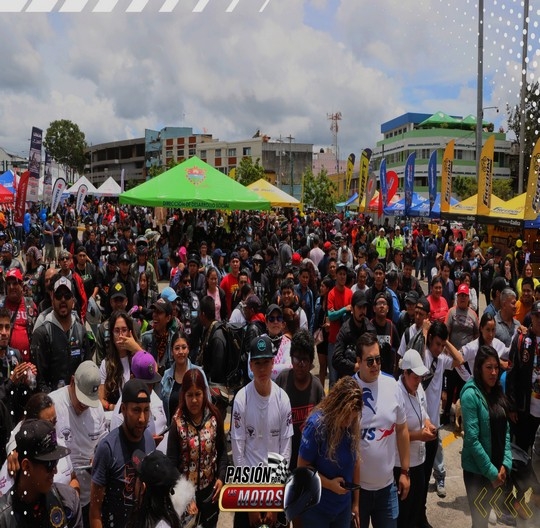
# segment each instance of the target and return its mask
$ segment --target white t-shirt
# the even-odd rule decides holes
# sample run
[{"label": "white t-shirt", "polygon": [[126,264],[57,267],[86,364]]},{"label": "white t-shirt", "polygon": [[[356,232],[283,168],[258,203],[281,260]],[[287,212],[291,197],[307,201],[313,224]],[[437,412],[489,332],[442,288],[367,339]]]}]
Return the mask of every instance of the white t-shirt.
[{"label": "white t-shirt", "polygon": [[[292,368],[292,359],[290,354],[291,340],[287,336],[283,336],[280,342],[280,345],[273,360],[273,367],[271,377],[272,381],[275,381],[281,372]],[[250,366],[250,353],[248,356],[248,375],[251,381],[253,379],[253,373]]]},{"label": "white t-shirt", "polygon": [[[420,384],[415,395],[411,395],[407,390],[401,377],[398,384],[402,392],[409,432],[422,430],[428,417],[426,395],[421,384]],[[421,464],[425,461],[425,442],[418,440],[410,441],[410,468],[415,467]],[[400,462],[399,455],[396,451],[395,463],[396,467],[400,467]]]},{"label": "white t-shirt", "polygon": [[55,405],[57,417],[57,423],[56,428],[58,437],[62,439],[67,447],[71,450],[70,457],[79,481],[81,490],[80,498],[82,506],[88,505],[90,498],[91,473],[87,470],[77,470],[78,467],[90,465],[93,458],[95,449],[100,439],[107,434],[104,411],[101,404],[96,408],[90,407],[78,416],[69,397],[69,387],[66,386],[49,394]]},{"label": "white t-shirt", "polygon": [[[130,379],[131,375],[130,365],[128,356],[121,358],[121,364],[123,368],[123,373],[124,385]],[[106,369],[106,359],[103,359],[99,367],[101,379],[101,384],[104,385],[106,381],[107,376]]]},{"label": "white t-shirt", "polygon": [[280,454],[290,462],[293,428],[290,401],[287,393],[272,381],[270,396],[263,397],[256,391],[254,382],[250,382],[247,386],[241,389],[235,397],[232,416],[231,441],[234,465],[239,466],[255,466],[261,463],[266,466],[268,459],[268,454],[272,452]]},{"label": "white t-shirt", "polygon": [[[431,422],[436,428],[440,427],[440,406],[444,372],[446,370],[451,370],[453,365],[453,361],[452,357],[442,352],[438,357],[437,364],[434,375],[425,392],[426,396],[428,413]],[[431,352],[426,348],[425,352],[424,363],[427,368],[430,369],[433,359]]]},{"label": "white t-shirt", "polygon": [[[470,369],[470,372],[462,365],[456,369],[461,378],[466,382],[471,376],[471,372],[473,374],[475,358],[479,348],[479,341],[478,338],[464,345],[461,349],[462,354],[465,362],[467,362]],[[494,338],[491,345],[497,352],[499,359],[507,361],[509,356],[509,349],[503,342],[496,338]]]},{"label": "white t-shirt", "polygon": [[390,485],[394,481],[393,470],[397,453],[396,426],[405,423],[407,419],[402,393],[395,379],[385,374],[381,373],[375,382],[369,383],[362,381],[357,373],[354,378],[363,390],[363,398],[364,404],[360,423],[361,431],[360,451],[361,455],[360,483],[363,489],[370,490],[380,490]]},{"label": "white t-shirt", "polygon": [[[405,330],[404,334],[402,335],[399,347],[396,353],[401,357],[403,357],[405,353],[408,349],[408,345],[416,335],[416,334],[422,330],[422,327],[418,328],[415,323]],[[408,341],[406,341],[406,336],[408,336]]]}]

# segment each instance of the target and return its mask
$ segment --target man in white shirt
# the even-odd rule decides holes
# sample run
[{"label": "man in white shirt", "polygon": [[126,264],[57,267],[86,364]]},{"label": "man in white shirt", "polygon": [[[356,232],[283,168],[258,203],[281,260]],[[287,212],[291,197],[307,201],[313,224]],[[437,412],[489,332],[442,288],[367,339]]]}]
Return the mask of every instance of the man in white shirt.
[{"label": "man in white shirt", "polygon": [[[398,496],[403,500],[407,497],[410,485],[409,474],[409,435],[403,395],[397,383],[391,376],[381,375],[381,356],[380,347],[376,336],[370,333],[364,333],[357,341],[356,353],[358,370],[354,377],[363,391],[364,408],[361,419],[361,442],[360,451],[362,455],[360,474],[360,528],[368,528],[371,522],[374,527],[397,528],[398,508]],[[401,469],[397,486],[394,478],[394,466],[397,450]]]},{"label": "man in white shirt", "polygon": [[[253,381],[239,391],[234,400],[232,415],[231,441],[234,465],[239,467],[267,465],[269,453],[277,453],[290,462],[293,431],[290,401],[287,393],[271,380],[274,354],[272,342],[266,334],[253,339],[250,348],[250,366],[254,376]],[[253,525],[267,524],[274,525],[278,517],[275,512],[240,512],[235,514],[234,528],[248,528]]]},{"label": "man in white shirt", "polygon": [[88,526],[91,479],[90,469],[95,449],[99,441],[107,432],[104,411],[99,399],[98,390],[100,383],[100,371],[93,361],[88,360],[80,364],[71,380],[70,384],[54,391],[49,394],[55,405],[57,419],[56,430],[71,452],[70,455],[73,466],[80,484],[80,499],[85,526]]}]

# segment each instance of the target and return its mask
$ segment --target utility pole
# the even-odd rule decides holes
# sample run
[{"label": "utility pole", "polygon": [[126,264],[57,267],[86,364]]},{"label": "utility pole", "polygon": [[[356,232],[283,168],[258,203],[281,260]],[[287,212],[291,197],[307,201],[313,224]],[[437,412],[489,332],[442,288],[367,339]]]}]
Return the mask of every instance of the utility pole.
[{"label": "utility pole", "polygon": [[482,145],[483,104],[483,63],[484,45],[483,41],[484,31],[483,25],[484,17],[484,0],[479,0],[478,5],[478,46],[477,69],[477,113],[476,117],[477,121],[476,126],[476,177],[478,181],[480,171],[480,160]]},{"label": "utility pole", "polygon": [[529,0],[524,0],[522,43],[522,68],[520,98],[520,122],[519,145],[518,194],[518,195],[523,193],[524,185],[524,180],[526,176],[524,173],[524,153],[526,110],[526,106],[525,102],[527,89],[527,55],[529,11]]},{"label": "utility pole", "polygon": [[292,141],[295,139],[291,134],[285,138],[289,140],[289,147],[290,169],[290,186],[291,196],[294,196],[294,187],[293,170],[293,166],[292,145]]}]

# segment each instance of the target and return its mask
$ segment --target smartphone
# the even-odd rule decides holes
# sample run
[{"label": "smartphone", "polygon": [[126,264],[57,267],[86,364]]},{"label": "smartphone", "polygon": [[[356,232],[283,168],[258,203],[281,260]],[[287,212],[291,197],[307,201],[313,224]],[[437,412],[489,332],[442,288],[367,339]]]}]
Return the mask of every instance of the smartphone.
[{"label": "smartphone", "polygon": [[361,487],[361,485],[350,482],[341,482],[340,484],[344,489],[351,490],[359,490]]}]

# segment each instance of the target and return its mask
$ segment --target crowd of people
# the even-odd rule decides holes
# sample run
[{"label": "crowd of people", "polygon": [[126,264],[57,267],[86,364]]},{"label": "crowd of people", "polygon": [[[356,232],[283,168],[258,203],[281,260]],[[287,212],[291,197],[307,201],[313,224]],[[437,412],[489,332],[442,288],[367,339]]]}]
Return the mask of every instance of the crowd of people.
[{"label": "crowd of people", "polygon": [[[156,228],[151,209],[120,207],[112,202],[85,203],[82,222],[78,225],[70,203],[41,220],[37,211],[29,211],[22,256],[18,260],[0,232],[0,354],[1,360],[0,526],[140,526],[144,507],[169,527],[195,522],[206,528],[218,525],[218,499],[227,466],[266,466],[270,452],[288,461],[290,469],[308,466],[317,470],[323,487],[319,504],[291,521],[294,526],[416,527],[429,528],[427,497],[432,474],[437,495],[444,499],[446,470],[439,428],[450,423],[460,394],[464,433],[462,467],[474,528],[489,521],[475,510],[475,493],[484,486],[511,494],[512,458],[510,439],[529,456],[540,424],[540,285],[535,279],[526,242],[520,240],[506,253],[489,245],[488,235],[455,233],[445,224],[435,233],[415,225],[378,225],[368,218],[345,218],[341,215],[233,213],[173,211],[165,225]],[[287,524],[283,515],[274,512],[236,513],[234,527]],[[515,525],[515,517],[502,505],[493,512],[500,524]],[[170,498],[179,478],[185,479],[181,502]],[[143,476],[144,458],[163,470],[164,480],[149,469]],[[540,497],[540,485],[532,478],[533,502]],[[479,297],[484,294],[487,308],[480,314]],[[522,512],[520,490],[512,503]],[[164,493],[153,493],[151,483],[156,481]],[[316,354],[320,370],[312,375]],[[149,481],[146,494],[138,485]]]}]

